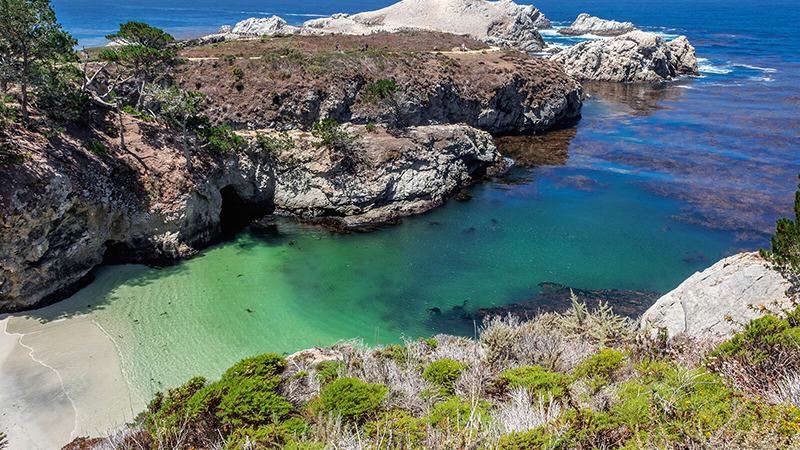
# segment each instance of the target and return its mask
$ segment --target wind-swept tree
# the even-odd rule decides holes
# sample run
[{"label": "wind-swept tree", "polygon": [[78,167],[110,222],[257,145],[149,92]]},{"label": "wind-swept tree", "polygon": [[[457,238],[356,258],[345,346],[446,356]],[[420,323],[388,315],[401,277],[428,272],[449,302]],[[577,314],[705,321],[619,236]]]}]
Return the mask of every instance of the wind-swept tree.
[{"label": "wind-swept tree", "polygon": [[168,126],[181,130],[183,138],[183,149],[188,170],[192,171],[192,163],[188,143],[188,133],[191,123],[202,112],[205,107],[205,95],[199,92],[191,91],[183,89],[177,86],[173,86],[164,90],[156,91],[154,99],[161,103],[161,108],[159,112],[159,116]]},{"label": "wind-swept tree", "polygon": [[145,86],[155,81],[164,70],[168,66],[175,60],[175,52],[167,45],[175,39],[169,34],[160,29],[141,22],[130,21],[124,24],[120,24],[120,30],[116,33],[105,36],[115,44],[111,48],[100,53],[100,59],[115,63],[127,70],[138,82],[139,98],[135,109],[140,110],[142,105]]},{"label": "wind-swept tree", "polygon": [[760,255],[769,261],[773,264],[773,268],[780,271],[791,280],[800,281],[796,279],[800,273],[800,185],[798,185],[798,189],[795,193],[794,210],[795,216],[794,220],[784,217],[777,220],[775,236],[771,237],[771,250],[760,249]]},{"label": "wind-swept tree", "polygon": [[76,57],[72,47],[77,43],[57,22],[56,17],[49,0],[0,0],[0,69],[3,85],[7,82],[17,82],[21,88],[21,111],[24,119],[28,122],[28,87],[37,82],[44,65],[50,62]]}]

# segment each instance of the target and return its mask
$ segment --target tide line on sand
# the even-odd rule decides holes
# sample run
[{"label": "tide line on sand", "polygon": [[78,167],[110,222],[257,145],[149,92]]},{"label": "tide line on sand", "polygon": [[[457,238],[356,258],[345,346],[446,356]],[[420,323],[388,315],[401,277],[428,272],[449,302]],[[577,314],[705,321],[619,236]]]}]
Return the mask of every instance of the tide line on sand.
[{"label": "tide line on sand", "polygon": [[10,449],[58,449],[78,436],[100,435],[133,419],[145,406],[142,400],[133,398],[123,375],[119,355],[113,342],[88,317],[80,316],[62,320],[41,321],[34,317],[13,315],[0,319],[3,331],[0,335],[0,404],[4,405],[0,418],[0,430],[8,435]]}]

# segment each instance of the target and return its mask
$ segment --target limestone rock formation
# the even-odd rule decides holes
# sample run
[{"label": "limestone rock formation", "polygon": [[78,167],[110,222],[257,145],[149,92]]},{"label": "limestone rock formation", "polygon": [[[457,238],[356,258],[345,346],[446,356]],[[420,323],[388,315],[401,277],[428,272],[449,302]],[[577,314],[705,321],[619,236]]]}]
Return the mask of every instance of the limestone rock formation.
[{"label": "limestone rock formation", "polygon": [[585,13],[581,13],[577,18],[569,27],[557,30],[559,34],[566,35],[575,36],[579,35],[592,34],[600,36],[618,36],[638,29],[630,22],[619,22],[615,20],[606,20],[595,17]]},{"label": "limestone rock formation", "polygon": [[662,297],[643,314],[641,321],[642,327],[665,327],[670,336],[680,333],[696,336],[705,335],[725,337],[742,330],[742,326],[751,320],[762,316],[759,305],[775,311],[791,305],[785,294],[790,285],[782,275],[768,267],[766,261],[754,252],[734,255],[723,259],[704,271],[694,274],[675,289]]},{"label": "limestone rock formation", "polygon": [[279,33],[286,34],[293,34],[299,32],[299,27],[289,26],[285,20],[274,15],[269,18],[251,18],[238,22],[233,28],[232,33],[239,35],[246,35],[254,36],[271,35]]},{"label": "limestone rock formation", "polygon": [[304,25],[304,32],[317,32],[359,34],[367,34],[375,32],[391,32],[408,29],[420,29],[438,31],[464,35],[483,41],[491,45],[515,47],[531,51],[540,51],[544,46],[544,42],[537,29],[550,27],[550,22],[538,9],[529,5],[518,5],[510,0],[492,2],[484,0],[404,0],[377,11],[365,12],[353,15],[337,14],[332,17],[307,21]]},{"label": "limestone rock formation", "polygon": [[613,38],[582,42],[553,56],[553,60],[562,64],[566,73],[579,80],[652,83],[670,80],[679,75],[699,75],[694,49],[683,36],[669,43],[656,34],[639,31],[634,31]]}]

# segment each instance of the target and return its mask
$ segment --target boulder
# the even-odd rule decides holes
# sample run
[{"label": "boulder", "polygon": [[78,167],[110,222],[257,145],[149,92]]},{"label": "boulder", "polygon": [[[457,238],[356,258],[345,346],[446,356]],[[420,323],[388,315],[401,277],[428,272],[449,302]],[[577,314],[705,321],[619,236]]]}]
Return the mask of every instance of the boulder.
[{"label": "boulder", "polygon": [[662,297],[641,316],[641,328],[658,327],[666,328],[670,336],[682,333],[697,337],[703,336],[726,337],[743,329],[743,325],[764,314],[761,307],[774,311],[791,307],[790,299],[784,294],[790,287],[790,283],[778,272],[770,268],[767,262],[759,256],[757,252],[734,255],[721,260],[706,270],[694,274],[675,289]]},{"label": "boulder", "polygon": [[620,22],[613,20],[606,20],[595,17],[585,13],[581,13],[577,18],[569,27],[558,30],[559,34],[572,36],[590,34],[601,36],[618,36],[638,29],[630,22]]},{"label": "boulder", "polygon": [[679,75],[698,75],[695,51],[686,38],[682,36],[669,43],[656,34],[639,31],[635,31],[613,38],[582,42],[553,56],[552,60],[560,63],[567,74],[581,81],[639,82],[648,83],[668,81]]},{"label": "boulder", "polygon": [[223,25],[219,30],[217,34],[222,34],[231,33],[232,31],[232,27],[229,25]]}]

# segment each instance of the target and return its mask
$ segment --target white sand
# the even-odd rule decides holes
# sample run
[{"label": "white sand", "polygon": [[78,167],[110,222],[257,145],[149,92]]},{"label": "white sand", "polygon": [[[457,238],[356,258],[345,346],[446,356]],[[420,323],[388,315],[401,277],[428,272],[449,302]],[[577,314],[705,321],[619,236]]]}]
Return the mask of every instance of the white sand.
[{"label": "white sand", "polygon": [[57,449],[79,436],[99,436],[132,420],[145,406],[142,401],[132,397],[122,372],[118,353],[113,343],[99,327],[83,316],[52,320],[44,323],[21,314],[0,319],[0,368],[0,403],[3,407],[0,419],[0,430],[9,435],[9,449]]}]

